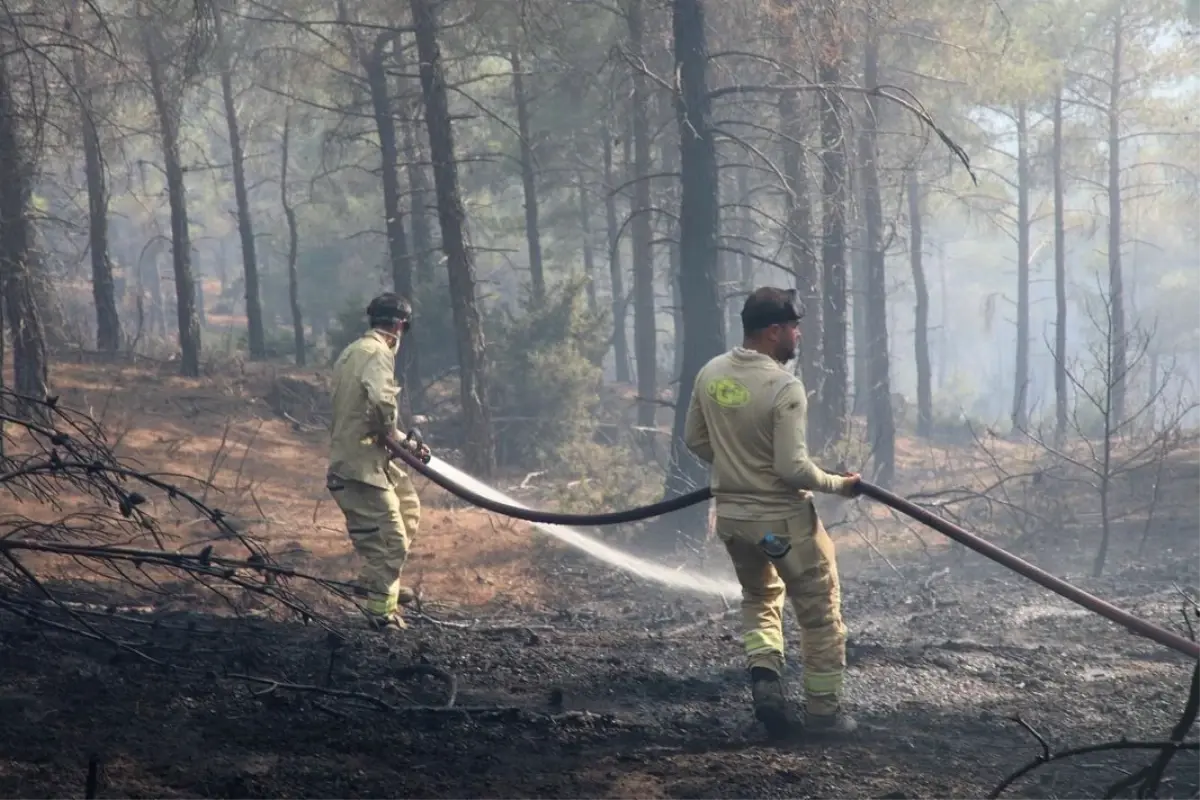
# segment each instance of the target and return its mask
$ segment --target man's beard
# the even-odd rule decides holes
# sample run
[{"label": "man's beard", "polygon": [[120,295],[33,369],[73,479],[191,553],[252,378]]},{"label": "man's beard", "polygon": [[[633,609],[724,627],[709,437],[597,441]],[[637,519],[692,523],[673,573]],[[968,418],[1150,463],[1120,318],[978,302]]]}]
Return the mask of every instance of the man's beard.
[{"label": "man's beard", "polygon": [[797,348],[793,346],[789,346],[781,345],[774,356],[780,364],[785,365],[796,357],[797,353]]}]

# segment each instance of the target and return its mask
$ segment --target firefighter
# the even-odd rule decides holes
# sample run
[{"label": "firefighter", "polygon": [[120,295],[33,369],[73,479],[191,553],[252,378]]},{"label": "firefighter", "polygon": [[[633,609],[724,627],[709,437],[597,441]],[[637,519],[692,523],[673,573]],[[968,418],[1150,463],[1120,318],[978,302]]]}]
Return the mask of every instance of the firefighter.
[{"label": "firefighter", "polygon": [[785,659],[781,616],[786,592],[801,628],[803,679],[806,710],[803,729],[817,734],[850,734],[858,725],[844,710],[842,703],[846,632],[841,614],[840,589],[834,546],[814,508],[813,491],[850,497],[857,495],[859,476],[830,474],[812,462],[806,445],[807,397],[801,380],[783,367],[797,355],[802,308],[795,291],[762,286],[749,295],[742,310],[743,344],[705,363],[696,378],[685,422],[685,442],[691,451],[711,465],[711,487],[715,502],[717,534],[727,549],[743,591],[742,610],[743,641],[756,716],[774,737],[786,736],[793,727],[781,678]]},{"label": "firefighter", "polygon": [[417,532],[422,510],[410,477],[392,461],[386,443],[411,449],[425,457],[428,448],[397,435],[399,388],[394,381],[395,359],[403,334],[411,327],[412,310],[407,300],[391,292],[374,298],[367,307],[369,330],[343,350],[333,367],[331,446],[326,485],[345,518],[350,539],[363,564],[359,579],[367,594],[366,607],[369,624],[375,630],[401,630],[407,627],[398,607],[413,601],[415,592],[399,583],[410,545]]}]

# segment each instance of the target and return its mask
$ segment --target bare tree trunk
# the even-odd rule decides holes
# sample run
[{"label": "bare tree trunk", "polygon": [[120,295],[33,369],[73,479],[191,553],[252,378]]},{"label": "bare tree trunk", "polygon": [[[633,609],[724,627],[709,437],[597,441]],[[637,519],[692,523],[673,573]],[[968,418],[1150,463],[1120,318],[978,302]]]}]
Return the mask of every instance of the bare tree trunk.
[{"label": "bare tree trunk", "polygon": [[433,280],[434,266],[433,241],[429,223],[428,208],[430,189],[428,183],[425,166],[421,161],[424,155],[419,143],[414,121],[409,124],[402,126],[404,150],[411,201],[410,221],[412,236],[412,249],[415,266],[415,283],[420,284],[428,284]]},{"label": "bare tree trunk", "polygon": [[1120,93],[1123,65],[1123,14],[1120,4],[1116,5],[1108,119],[1108,207],[1109,212],[1108,243],[1109,291],[1112,308],[1109,335],[1113,342],[1111,372],[1113,378],[1112,409],[1114,429],[1119,429],[1125,417],[1127,347],[1125,329],[1124,297],[1121,252],[1121,230],[1122,200],[1120,178]]},{"label": "bare tree trunk", "polygon": [[229,44],[224,35],[222,13],[219,9],[213,14],[220,64],[220,78],[226,123],[228,131],[244,273],[245,305],[248,328],[248,342],[251,359],[258,360],[267,359],[260,285],[254,235],[244,168],[244,156],[232,84],[232,60],[230,56]]},{"label": "bare tree trunk", "polygon": [[[7,287],[7,264],[0,268],[0,389],[6,388],[6,381],[5,372],[7,357],[7,338],[6,329],[5,300],[9,295]],[[0,457],[4,456],[4,420],[0,418]],[[0,402],[0,414],[5,411],[4,404]]]},{"label": "bare tree trunk", "polygon": [[[396,34],[386,30],[377,36],[369,52],[362,54],[361,59],[370,92],[374,120],[380,143],[381,175],[385,218],[393,291],[411,301],[413,297],[413,267],[404,226],[398,166],[399,159],[398,142],[385,57],[385,51]],[[413,387],[421,385],[416,348],[408,346],[403,348],[401,357],[397,359],[396,370],[406,386]]]},{"label": "bare tree trunk", "polygon": [[[869,371],[868,367],[869,339],[867,318],[868,268],[867,262],[869,245],[865,233],[865,225],[855,215],[850,222],[851,253],[849,259],[850,278],[849,303],[851,340],[853,344],[853,351],[850,357],[851,394],[850,401],[850,414],[866,416],[869,412]],[[856,190],[853,180],[856,171],[852,170],[848,175],[851,182],[848,193],[852,197]]]},{"label": "bare tree trunk", "polygon": [[1029,343],[1030,335],[1030,288],[1029,284],[1030,252],[1029,168],[1027,111],[1024,103],[1018,103],[1016,110],[1017,157],[1017,234],[1017,320],[1014,389],[1011,420],[1014,432],[1028,428]]},{"label": "bare tree trunk", "polygon": [[[634,69],[632,76],[632,134],[634,153],[634,197],[632,205],[631,233],[634,286],[634,343],[639,401],[637,419],[638,426],[649,428],[655,426],[657,377],[657,344],[651,218],[651,201],[649,177],[651,165],[648,111],[649,96],[644,75]],[[639,62],[645,61],[643,0],[628,0],[627,15],[632,57]]]},{"label": "bare tree trunk", "polygon": [[750,254],[756,249],[752,243],[756,240],[757,223],[751,212],[752,198],[749,182],[749,170],[744,168],[737,171],[738,191],[743,207],[737,215],[741,219],[742,252],[739,256],[739,272],[736,283],[729,288],[738,290],[735,296],[728,301],[731,311],[730,329],[727,333],[727,339],[737,343],[741,343],[743,331],[741,327],[740,314],[745,298],[753,290],[754,276],[754,260]]},{"label": "bare tree trunk", "polygon": [[917,377],[917,392],[918,414],[917,430],[918,436],[927,437],[932,434],[932,381],[928,333],[930,300],[923,259],[922,190],[919,169],[915,166],[908,174],[908,205],[910,229],[910,261],[914,284],[915,300],[915,329],[914,336]]},{"label": "bare tree trunk", "polygon": [[1052,166],[1053,174],[1056,320],[1054,380],[1055,384],[1056,418],[1055,432],[1056,442],[1060,445],[1065,441],[1068,420],[1067,407],[1066,339],[1067,311],[1065,248],[1065,223],[1063,157],[1063,90],[1061,84],[1056,90],[1053,114],[1053,137]]},{"label": "bare tree trunk", "polygon": [[84,51],[77,48],[73,55],[74,77],[78,93],[81,116],[86,177],[89,202],[89,245],[92,270],[92,289],[97,318],[97,349],[103,352],[116,353],[121,347],[121,332],[108,244],[108,198],[101,147],[93,110],[92,93],[87,72]]},{"label": "bare tree trunk", "polygon": [[144,261],[139,261],[139,279],[149,293],[151,306],[149,317],[149,327],[152,335],[156,335],[164,338],[168,336],[166,318],[166,302],[163,290],[161,270],[159,260],[166,251],[165,245],[166,240],[157,236],[154,245],[153,243],[148,266]]},{"label": "bare tree trunk", "polygon": [[[846,425],[847,401],[845,231],[847,195],[843,124],[840,115],[844,107],[841,95],[835,88],[820,91],[823,228],[822,263],[823,312],[822,317],[822,378],[819,402],[810,407],[810,431],[817,431],[818,452],[840,441]],[[824,86],[836,86],[840,83],[844,43],[836,5],[830,0],[825,0],[819,12],[824,35],[823,47],[819,50],[818,79]]]},{"label": "bare tree trunk", "polygon": [[[666,289],[671,300],[672,334],[672,376],[677,379],[683,369],[683,303],[681,291],[681,263],[680,226],[677,220],[668,219],[664,236],[670,240],[667,245],[668,255],[668,267],[666,279]],[[678,148],[672,147],[670,142],[664,142],[661,148],[662,156],[662,172],[667,173],[678,172],[680,154]],[[670,180],[657,201],[659,206],[663,208],[677,207],[679,200],[677,190],[678,182]],[[719,262],[723,254],[718,252],[717,256]]]},{"label": "bare tree trunk", "polygon": [[684,424],[694,382],[703,364],[726,349],[718,287],[717,238],[719,230],[719,185],[716,152],[710,118],[711,105],[706,76],[708,53],[702,0],[672,0],[675,61],[680,89],[676,101],[680,138],[681,188],[680,227],[681,259],[681,289],[684,317],[684,357],[675,409],[671,466],[666,488],[669,496],[706,483],[705,470],[683,443]]},{"label": "bare tree trunk", "polygon": [[289,240],[287,260],[289,302],[291,311],[294,340],[294,353],[295,361],[298,366],[306,366],[306,353],[303,316],[299,300],[299,285],[297,265],[298,245],[298,230],[296,216],[288,198],[289,145],[290,141],[290,107],[285,110],[281,148],[280,189],[281,202],[288,228]]},{"label": "bare tree trunk", "polygon": [[[0,57],[0,285],[5,313],[12,335],[13,391],[37,399],[44,399],[48,392],[48,357],[43,326],[35,293],[31,248],[33,233],[27,214],[31,175],[25,160],[17,126],[19,117],[6,64]],[[12,409],[23,414],[31,413],[33,409]]]},{"label": "bare tree trunk", "polygon": [[1159,367],[1160,357],[1157,352],[1152,352],[1149,357],[1149,384],[1148,388],[1149,398],[1146,410],[1146,428],[1148,436],[1154,436],[1156,431],[1158,399],[1160,387],[1160,371]]},{"label": "bare tree trunk", "polygon": [[[425,152],[417,126],[421,113],[421,99],[408,101],[408,113],[401,127],[401,144],[404,156],[410,200],[411,248],[406,246],[410,261],[410,283],[416,286],[428,284],[433,280],[435,258],[429,219],[429,203],[430,189],[424,161]],[[406,59],[399,35],[391,38],[393,64],[406,66]],[[420,92],[419,81],[406,81]],[[415,297],[408,298],[415,301]]]},{"label": "bare tree trunk", "polygon": [[540,305],[545,301],[546,286],[539,226],[539,213],[534,156],[530,136],[529,109],[522,76],[519,52],[514,48],[510,54],[514,96],[518,126],[521,171],[524,200],[525,228],[531,275],[532,295],[535,304]]},{"label": "bare tree trunk", "polygon": [[158,118],[168,190],[171,224],[171,240],[177,304],[178,339],[181,351],[181,374],[186,377],[198,377],[201,345],[201,333],[196,311],[196,285],[193,279],[184,176],[178,148],[179,100],[166,84],[161,53],[151,39],[150,23],[143,20],[146,54],[152,93]]},{"label": "bare tree trunk", "polygon": [[[885,487],[892,486],[895,474],[895,425],[891,403],[889,350],[887,318],[887,295],[883,230],[883,215],[878,160],[878,110],[875,96],[868,94],[866,100],[866,112],[860,145],[863,179],[866,244],[865,265],[865,313],[867,348],[866,359],[868,384],[868,429],[874,460],[875,481]],[[878,87],[878,64],[879,44],[878,35],[872,23],[864,51],[864,84],[869,88]]]},{"label": "bare tree trunk", "polygon": [[586,293],[589,310],[594,312],[598,309],[595,281],[595,266],[591,222],[591,209],[583,173],[577,172],[577,189],[581,235],[581,244],[586,284]]},{"label": "bare tree trunk", "polygon": [[432,157],[443,250],[447,258],[451,301],[457,335],[461,380],[461,399],[465,421],[465,450],[469,468],[482,477],[491,476],[495,466],[495,445],[488,404],[484,338],[477,303],[473,257],[466,243],[465,212],[459,191],[457,169],[446,85],[438,42],[434,0],[410,0],[420,63],[420,74],[425,107],[425,116]]},{"label": "bare tree trunk", "polygon": [[726,218],[737,252],[721,251],[725,261],[721,266],[720,298],[726,321],[726,349],[734,342],[740,342],[741,338],[739,289],[745,260],[749,258],[747,254],[754,249],[748,229],[752,223],[744,207],[750,204],[747,170],[741,166],[733,170],[733,195],[736,205]]},{"label": "bare tree trunk", "polygon": [[793,139],[784,143],[783,170],[789,185],[784,200],[787,229],[785,234],[798,292],[805,308],[805,314],[800,323],[801,345],[799,356],[801,377],[812,406],[814,398],[820,397],[822,372],[821,367],[821,281],[813,244],[809,177],[805,153],[800,143],[803,124],[798,92],[785,92],[780,95],[779,108],[784,134]]},{"label": "bare tree trunk", "polygon": [[618,234],[619,228],[616,211],[615,176],[613,165],[613,138],[607,122],[602,129],[605,183],[608,188],[605,194],[605,210],[609,256],[609,265],[613,319],[613,347],[616,381],[623,383],[630,383],[629,354],[626,330],[626,294]]}]

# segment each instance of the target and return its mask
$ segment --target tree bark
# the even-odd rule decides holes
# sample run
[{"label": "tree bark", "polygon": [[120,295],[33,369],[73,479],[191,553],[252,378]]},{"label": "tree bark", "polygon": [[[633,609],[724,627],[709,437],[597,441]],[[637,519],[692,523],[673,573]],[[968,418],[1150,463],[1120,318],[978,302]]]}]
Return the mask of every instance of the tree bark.
[{"label": "tree bark", "polygon": [[821,367],[821,283],[812,234],[812,209],[806,156],[800,143],[804,124],[798,92],[785,92],[780,95],[779,110],[784,133],[793,140],[784,142],[783,170],[789,186],[784,198],[787,229],[785,236],[795,277],[795,284],[805,308],[805,314],[800,323],[801,345],[799,354],[800,374],[812,406],[813,399],[820,396],[822,372]]},{"label": "tree bark", "polygon": [[701,0],[672,0],[675,63],[680,87],[676,102],[680,144],[681,183],[680,228],[681,260],[681,290],[683,305],[683,366],[676,401],[672,447],[672,467],[667,482],[667,495],[675,495],[706,482],[705,470],[683,443],[684,424],[694,382],[703,364],[726,348],[718,287],[719,182],[716,152],[710,116],[711,107],[706,74],[708,58],[704,9]]},{"label": "tree bark", "polygon": [[[638,391],[637,422],[639,427],[651,428],[655,426],[657,378],[657,343],[651,219],[651,199],[649,177],[651,166],[648,108],[649,98],[645,76],[635,69],[632,75],[632,134],[634,154],[634,196],[631,212],[631,233],[634,288],[634,343]],[[627,14],[632,56],[638,63],[645,62],[643,0],[629,0]]]},{"label": "tree bark", "polygon": [[[850,382],[850,415],[869,415],[870,382],[868,361],[869,349],[869,338],[867,318],[868,268],[867,259],[869,246],[865,229],[865,222],[853,215],[853,205],[848,223],[850,244],[849,267],[849,292],[850,339],[852,343],[852,352],[849,356]],[[856,171],[851,169],[846,177],[850,182],[847,194],[853,197],[857,188],[854,181]]]},{"label": "tree bark", "polygon": [[531,276],[532,297],[535,304],[540,306],[545,301],[546,286],[539,226],[539,211],[534,157],[531,139],[528,103],[524,86],[519,52],[514,48],[510,55],[514,97],[518,126],[521,172],[524,200],[525,229]]},{"label": "tree bark", "polygon": [[[387,31],[377,36],[370,51],[361,56],[370,94],[374,119],[380,143],[380,159],[385,221],[392,278],[393,291],[411,301],[413,297],[413,266],[405,231],[401,198],[402,194],[398,171],[399,149],[384,51],[397,34]],[[420,386],[420,374],[416,350],[409,341],[396,363],[397,377],[402,378],[406,387]]]},{"label": "tree bark", "polygon": [[755,238],[757,223],[751,212],[752,199],[749,181],[749,169],[743,168],[737,171],[737,181],[738,191],[743,207],[737,215],[741,222],[741,234],[743,238],[741,248],[743,252],[739,254],[739,272],[735,285],[738,291],[727,302],[731,310],[730,327],[727,331],[727,341],[740,344],[743,334],[740,315],[745,299],[754,288],[754,260],[750,254],[754,249],[751,243]]},{"label": "tree bark", "polygon": [[915,165],[908,175],[908,189],[907,194],[910,230],[910,263],[913,276],[915,299],[915,319],[914,340],[917,377],[917,404],[918,408],[917,433],[919,437],[929,437],[932,432],[932,380],[928,333],[930,300],[923,259],[922,188],[919,169]]},{"label": "tree bark", "polygon": [[[672,322],[672,367],[671,374],[675,379],[683,372],[683,303],[681,291],[681,261],[680,228],[678,220],[667,218],[664,237],[670,240],[667,245],[668,257],[668,267],[666,277],[666,290],[670,299],[670,310]],[[670,142],[664,142],[661,148],[662,162],[662,172],[666,174],[678,172],[680,153],[678,147],[672,147]],[[668,208],[677,207],[679,200],[677,189],[678,183],[674,181],[666,181],[667,185],[661,193],[657,201],[660,208]],[[718,252],[717,257],[719,263],[723,253]]]},{"label": "tree bark", "polygon": [[753,248],[748,231],[748,218],[743,208],[750,203],[748,182],[745,168],[736,167],[731,177],[732,188],[727,181],[723,191],[729,191],[734,199],[731,213],[723,216],[724,225],[732,238],[733,246],[738,252],[720,251],[718,255],[720,262],[720,275],[719,294],[721,306],[725,318],[726,348],[735,340],[740,341],[740,307],[738,303],[738,291],[744,260]]},{"label": "tree bark", "polygon": [[586,282],[586,293],[589,310],[595,312],[598,308],[595,281],[595,268],[591,221],[591,209],[583,174],[581,170],[577,175],[577,190],[581,236],[582,255]]},{"label": "tree bark", "polygon": [[1029,283],[1030,261],[1030,228],[1029,189],[1030,173],[1029,168],[1027,110],[1023,102],[1016,109],[1017,159],[1017,284],[1017,318],[1015,368],[1011,421],[1014,433],[1028,428],[1029,343],[1030,335],[1030,288]]},{"label": "tree bark", "polygon": [[460,393],[464,416],[468,467],[481,477],[489,477],[495,468],[495,444],[488,404],[484,338],[477,303],[473,257],[466,244],[465,212],[460,194],[446,84],[438,41],[434,0],[410,0],[420,63],[420,71],[426,123],[430,145],[443,251],[447,258],[452,309],[457,337],[461,379]]},{"label": "tree bark", "polygon": [[232,66],[228,41],[224,35],[222,13],[219,9],[214,12],[214,26],[220,63],[220,78],[226,123],[228,131],[237,211],[238,225],[244,271],[245,305],[248,328],[248,341],[251,360],[261,360],[267,358],[259,276],[254,235],[244,168],[244,156],[232,85]]},{"label": "tree bark", "polygon": [[1065,245],[1065,224],[1063,158],[1063,89],[1061,85],[1056,90],[1053,112],[1053,142],[1052,161],[1054,204],[1055,290],[1056,306],[1054,370],[1056,417],[1055,432],[1056,442],[1060,445],[1065,442],[1068,421],[1067,404],[1066,340],[1067,311]]},{"label": "tree bark", "polygon": [[403,143],[411,201],[410,219],[412,238],[412,252],[415,265],[415,284],[422,285],[432,282],[434,269],[433,242],[429,221],[428,206],[430,189],[428,183],[425,165],[421,162],[424,156],[415,128],[416,120],[403,127]]},{"label": "tree bark", "polygon": [[167,85],[163,57],[148,27],[154,23],[143,19],[145,47],[152,94],[155,106],[163,152],[170,210],[172,255],[177,303],[178,338],[181,350],[181,374],[186,377],[198,377],[201,345],[201,334],[196,309],[196,285],[193,277],[184,174],[178,147],[178,132],[180,99],[174,95],[177,90]]},{"label": "tree bark", "polygon": [[[889,343],[887,320],[887,296],[883,226],[883,216],[878,159],[878,108],[876,98],[868,93],[866,100],[866,113],[860,143],[863,170],[864,210],[866,227],[865,282],[865,323],[867,346],[866,360],[868,387],[868,433],[874,458],[874,478],[883,487],[891,487],[895,474],[895,425],[891,403]],[[878,86],[879,39],[872,23],[864,51],[864,83],[870,90]]]},{"label": "tree bark", "polygon": [[[810,431],[816,431],[817,453],[841,440],[846,425],[847,401],[845,231],[847,196],[843,125],[840,114],[844,106],[840,92],[834,89],[820,91],[823,237],[822,244],[822,372],[820,402],[810,406]],[[823,85],[836,86],[840,83],[844,44],[837,6],[832,0],[824,0],[820,12],[823,41],[819,51],[818,78]]]},{"label": "tree bark", "polygon": [[626,296],[619,238],[619,228],[616,210],[616,178],[613,165],[613,137],[606,122],[602,131],[606,191],[604,200],[609,254],[609,265],[613,319],[613,349],[616,380],[621,383],[630,383],[632,379],[629,366],[629,353],[626,328]]},{"label": "tree bark", "polygon": [[[47,397],[49,377],[45,334],[35,292],[31,249],[33,233],[27,213],[31,187],[31,171],[25,159],[17,127],[19,116],[6,63],[0,58],[0,291],[11,335],[14,382],[12,387],[15,392],[39,400]],[[32,408],[13,409],[24,415],[34,413]]]},{"label": "tree bark", "polygon": [[97,319],[97,350],[109,353],[116,353],[121,345],[121,334],[108,241],[108,196],[101,147],[94,114],[93,97],[86,66],[84,51],[77,48],[73,55],[74,77],[79,97],[89,205],[89,243],[93,296]]},{"label": "tree bark", "polygon": [[1111,306],[1111,320],[1108,334],[1112,341],[1112,356],[1109,368],[1111,391],[1111,409],[1114,430],[1119,430],[1125,418],[1127,345],[1126,341],[1123,282],[1121,252],[1121,228],[1122,200],[1120,178],[1120,93],[1123,65],[1123,11],[1117,3],[1114,24],[1114,33],[1108,117],[1108,245],[1109,291]]},{"label": "tree bark", "polygon": [[299,298],[299,283],[297,266],[298,244],[298,228],[295,212],[288,199],[288,184],[290,125],[290,107],[285,110],[281,146],[280,197],[289,233],[287,258],[288,288],[293,330],[295,363],[302,367],[306,365],[306,353],[303,316]]}]

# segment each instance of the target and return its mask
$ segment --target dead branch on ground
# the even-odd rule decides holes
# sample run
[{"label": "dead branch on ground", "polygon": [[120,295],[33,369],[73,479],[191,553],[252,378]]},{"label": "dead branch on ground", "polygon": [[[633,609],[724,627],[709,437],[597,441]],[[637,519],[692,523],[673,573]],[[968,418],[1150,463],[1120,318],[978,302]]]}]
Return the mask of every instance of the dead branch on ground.
[{"label": "dead branch on ground", "polygon": [[1009,786],[1022,777],[1047,764],[1092,753],[1125,750],[1157,750],[1158,754],[1152,762],[1116,781],[1108,787],[1104,798],[1114,798],[1123,792],[1133,790],[1134,796],[1140,798],[1155,798],[1167,767],[1178,752],[1200,750],[1200,742],[1185,740],[1193,725],[1200,710],[1200,661],[1193,669],[1190,691],[1182,714],[1166,741],[1138,741],[1123,739],[1053,752],[1047,740],[1019,716],[1012,719],[1033,736],[1042,748],[1038,756],[1009,775],[987,796],[992,799],[998,798]]},{"label": "dead branch on ground", "polygon": [[[18,620],[18,625],[0,632],[0,646],[14,636],[19,642],[61,633],[111,653],[110,664],[129,659],[168,670],[265,685],[272,691],[312,692],[385,710],[406,710],[364,693],[331,688],[332,666],[344,637],[333,620],[319,610],[313,600],[346,601],[359,608],[362,588],[298,570],[279,562],[260,541],[237,530],[225,513],[180,486],[192,477],[148,473],[116,457],[100,425],[84,413],[58,406],[56,398],[40,401],[0,388],[0,491],[13,511],[0,516],[0,616]],[[327,629],[331,667],[324,688],[250,673],[255,637],[232,638],[221,611],[249,627],[269,614]],[[173,507],[186,506],[216,527],[219,535],[204,542],[179,542],[177,534],[162,528],[151,509],[163,501]],[[433,675],[447,684],[445,708],[453,706],[458,689],[454,675],[429,665],[401,666],[394,676]],[[225,667],[207,671],[196,658],[199,654],[218,655]],[[204,611],[208,624],[197,625],[197,609]]]}]

